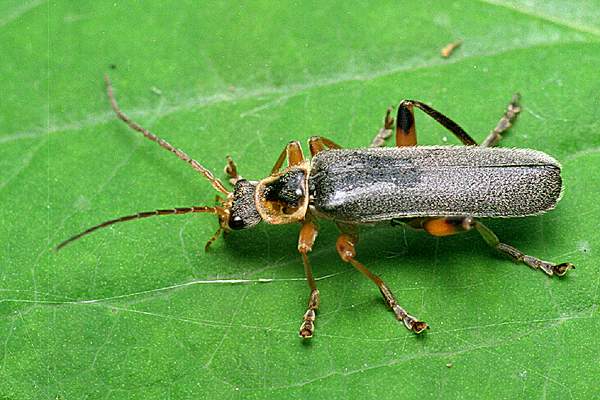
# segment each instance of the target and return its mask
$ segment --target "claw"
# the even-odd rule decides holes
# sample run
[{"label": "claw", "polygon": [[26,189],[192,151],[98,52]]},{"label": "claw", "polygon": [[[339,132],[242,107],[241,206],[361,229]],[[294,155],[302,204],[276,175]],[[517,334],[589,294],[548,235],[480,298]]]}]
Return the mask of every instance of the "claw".
[{"label": "claw", "polygon": [[304,316],[304,320],[300,328],[299,332],[299,336],[305,339],[310,339],[313,335],[315,327],[314,325],[314,321],[316,318],[316,314],[313,309],[309,309]]},{"label": "claw", "polygon": [[301,327],[298,335],[304,339],[308,339],[312,338],[314,330],[314,326],[311,322],[311,324],[304,323]]},{"label": "claw", "polygon": [[422,321],[420,321],[413,317],[409,315],[406,315],[406,316],[403,320],[404,325],[410,330],[417,334],[418,334],[429,328],[428,324]]},{"label": "claw", "polygon": [[412,330],[417,334],[418,334],[429,328],[428,324],[422,321],[415,321],[414,325],[413,323],[413,328]]},{"label": "claw", "polygon": [[413,316],[409,314],[400,306],[396,302],[391,292],[386,285],[379,289],[391,308],[395,315],[397,320],[402,321],[406,328],[418,334],[425,330],[429,328],[428,324],[419,320]]},{"label": "claw", "polygon": [[569,269],[576,269],[572,263],[553,264],[549,262],[541,260],[531,256],[526,255],[521,259],[525,264],[535,269],[540,269],[548,275],[551,276],[555,275],[559,276],[563,276],[567,273]]},{"label": "claw", "polygon": [[572,263],[566,262],[568,263],[562,263],[557,265],[553,265],[552,268],[553,272],[558,276],[563,276],[567,273],[569,269],[575,269],[575,267]]}]

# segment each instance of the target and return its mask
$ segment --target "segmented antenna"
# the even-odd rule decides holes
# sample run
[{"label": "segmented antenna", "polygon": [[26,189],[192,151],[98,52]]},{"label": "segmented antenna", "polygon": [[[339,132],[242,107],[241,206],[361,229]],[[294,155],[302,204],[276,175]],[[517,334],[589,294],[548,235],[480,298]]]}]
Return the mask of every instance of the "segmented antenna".
[{"label": "segmented antenna", "polygon": [[175,154],[177,157],[191,165],[195,170],[199,172],[210,181],[212,186],[217,190],[224,194],[229,195],[230,193],[224,186],[221,181],[212,174],[212,172],[207,169],[197,161],[193,159],[183,151],[171,145],[171,144],[155,135],[132,120],[121,111],[114,96],[112,85],[108,75],[104,75],[107,91],[111,106],[118,118],[125,122],[129,127],[141,133],[150,140],[155,142],[165,149]]},{"label": "segmented antenna", "polygon": [[160,215],[172,215],[194,213],[208,213],[219,214],[220,211],[218,207],[193,206],[191,207],[168,209],[162,209],[150,211],[138,212],[138,213],[121,217],[104,222],[89,228],[82,232],[62,242],[55,248],[56,252],[60,250],[68,244],[77,240],[99,229],[118,223]]}]

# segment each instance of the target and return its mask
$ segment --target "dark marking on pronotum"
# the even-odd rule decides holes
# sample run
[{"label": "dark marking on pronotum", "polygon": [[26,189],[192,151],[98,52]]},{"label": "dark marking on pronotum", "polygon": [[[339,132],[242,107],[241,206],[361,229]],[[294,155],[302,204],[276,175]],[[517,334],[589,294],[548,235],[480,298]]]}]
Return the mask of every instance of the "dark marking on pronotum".
[{"label": "dark marking on pronotum", "polygon": [[305,194],[303,182],[306,176],[304,171],[300,169],[295,169],[283,174],[280,178],[270,183],[265,186],[264,196],[267,201],[280,201],[295,207],[299,205]]}]

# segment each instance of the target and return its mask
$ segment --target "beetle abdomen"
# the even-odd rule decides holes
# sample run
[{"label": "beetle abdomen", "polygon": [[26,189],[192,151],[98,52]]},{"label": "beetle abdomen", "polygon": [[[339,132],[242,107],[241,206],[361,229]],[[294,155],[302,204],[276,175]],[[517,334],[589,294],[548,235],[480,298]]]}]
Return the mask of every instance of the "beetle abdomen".
[{"label": "beetle abdomen", "polygon": [[367,223],[405,217],[469,215],[475,217],[514,217],[538,214],[554,208],[560,197],[562,185],[560,174],[560,163],[543,152],[526,149],[489,148],[466,146],[421,146],[417,147],[378,148],[350,150],[330,150],[320,152],[313,158],[309,183],[313,208],[321,215],[345,222]]}]

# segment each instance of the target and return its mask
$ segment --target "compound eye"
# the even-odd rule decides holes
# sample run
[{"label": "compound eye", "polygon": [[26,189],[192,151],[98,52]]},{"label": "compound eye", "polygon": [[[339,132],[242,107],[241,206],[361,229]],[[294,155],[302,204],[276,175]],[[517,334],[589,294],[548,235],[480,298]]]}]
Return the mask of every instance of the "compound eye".
[{"label": "compound eye", "polygon": [[245,224],[243,220],[240,216],[233,216],[229,221],[229,227],[232,229],[236,230],[243,229],[245,226]]}]

